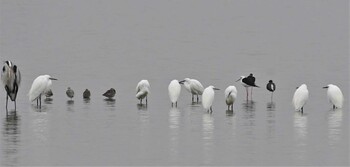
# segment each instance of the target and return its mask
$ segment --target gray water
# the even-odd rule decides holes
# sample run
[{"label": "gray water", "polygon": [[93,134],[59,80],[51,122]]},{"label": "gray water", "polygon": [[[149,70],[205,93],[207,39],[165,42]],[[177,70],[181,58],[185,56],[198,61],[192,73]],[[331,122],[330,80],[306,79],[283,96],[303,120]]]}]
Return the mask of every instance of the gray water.
[{"label": "gray water", "polygon": [[[28,0],[18,1],[0,0],[0,51],[1,61],[10,60],[17,64],[22,73],[22,81],[17,100],[17,113],[13,112],[13,103],[9,103],[10,116],[5,115],[5,90],[0,88],[0,130],[0,154],[1,166],[44,165],[91,165],[95,166],[106,165],[258,165],[349,165],[349,3],[345,0],[330,1],[308,0],[282,1],[278,0],[166,1],[162,0],[140,1],[99,1],[87,0],[52,1]],[[186,77],[196,78],[205,86],[213,85],[222,89],[216,92],[212,114],[208,114],[199,104],[192,104],[190,94],[182,88],[177,108],[171,108],[166,87],[172,79],[180,80]],[[34,79],[40,74],[49,74],[59,80],[53,83],[53,100],[44,102],[41,110],[28,100],[27,94]],[[344,108],[333,111],[327,100],[326,91],[322,87],[330,83],[336,84],[342,89],[345,99]],[[308,85],[310,96],[303,115],[294,111],[291,101],[295,88],[304,83]],[[142,79],[148,79],[152,87],[147,106],[140,106],[135,96],[135,86]],[[236,81],[240,76],[252,73],[256,76],[256,84],[262,86],[253,90],[253,100],[245,101],[245,88]],[[235,85],[239,91],[233,112],[228,111],[223,96],[224,89],[230,85]],[[101,94],[113,86],[117,91],[115,101],[106,101]],[[265,87],[270,78],[276,83],[277,89],[271,103],[270,94]],[[90,101],[84,101],[81,96],[86,87],[93,93]],[[67,87],[72,87],[76,95],[71,102],[65,94]]]}]

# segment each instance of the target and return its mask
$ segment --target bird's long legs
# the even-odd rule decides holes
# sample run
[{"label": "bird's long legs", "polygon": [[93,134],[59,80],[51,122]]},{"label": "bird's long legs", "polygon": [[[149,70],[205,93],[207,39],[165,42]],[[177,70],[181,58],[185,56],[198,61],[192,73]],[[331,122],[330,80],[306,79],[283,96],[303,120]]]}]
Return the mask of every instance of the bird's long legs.
[{"label": "bird's long legs", "polygon": [[8,115],[8,106],[7,108],[8,104],[8,94],[6,97],[6,115]]}]

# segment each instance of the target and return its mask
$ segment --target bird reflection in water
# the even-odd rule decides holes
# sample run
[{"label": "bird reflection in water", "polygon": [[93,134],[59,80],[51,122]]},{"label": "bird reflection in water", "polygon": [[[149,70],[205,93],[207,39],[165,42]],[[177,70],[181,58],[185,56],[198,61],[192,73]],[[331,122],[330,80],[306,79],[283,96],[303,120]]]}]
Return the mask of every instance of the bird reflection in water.
[{"label": "bird reflection in water", "polygon": [[267,106],[267,111],[275,111],[275,106],[276,108],[275,102],[271,102],[273,101],[269,102],[268,102],[266,106]]},{"label": "bird reflection in water", "polygon": [[343,113],[342,109],[336,108],[336,109],[328,111],[328,135],[329,143],[333,148],[341,139],[343,134],[342,133],[342,127]]},{"label": "bird reflection in water", "polygon": [[138,110],[145,111],[147,111],[147,104],[141,104],[139,103],[136,105]]},{"label": "bird reflection in water", "polygon": [[16,166],[18,159],[19,155],[18,154],[18,149],[20,145],[20,126],[19,128],[20,122],[20,117],[16,114],[15,110],[13,110],[8,113],[3,122],[2,136],[3,136],[1,141],[2,149],[1,149],[5,158],[2,159],[1,165],[8,166]]},{"label": "bird reflection in water", "polygon": [[116,100],[112,98],[105,98],[104,100],[106,104],[106,106],[112,109],[113,111],[115,107]]},{"label": "bird reflection in water", "polygon": [[243,103],[242,104],[243,110],[246,111],[255,111],[255,108],[256,102],[252,100],[248,100]]}]

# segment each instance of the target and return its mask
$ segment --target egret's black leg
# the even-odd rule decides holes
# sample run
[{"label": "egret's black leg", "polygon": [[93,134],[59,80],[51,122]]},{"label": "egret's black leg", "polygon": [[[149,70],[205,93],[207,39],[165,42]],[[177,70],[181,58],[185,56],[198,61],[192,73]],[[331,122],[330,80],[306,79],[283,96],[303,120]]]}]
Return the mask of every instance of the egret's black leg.
[{"label": "egret's black leg", "polygon": [[334,104],[333,106],[333,110],[336,108]]},{"label": "egret's black leg", "polygon": [[16,110],[16,99],[14,102],[15,108],[15,112]]},{"label": "egret's black leg", "polygon": [[147,95],[146,97],[146,106],[148,104]]},{"label": "egret's black leg", "polygon": [[211,106],[210,109],[210,113],[214,112],[213,111]]},{"label": "egret's black leg", "polygon": [[194,102],[194,95],[192,93],[192,102]]},{"label": "egret's black leg", "polygon": [[177,107],[177,102],[175,103],[176,105],[176,109]]},{"label": "egret's black leg", "polygon": [[6,97],[6,112],[8,109],[8,94]]},{"label": "egret's black leg", "polygon": [[199,95],[197,95],[197,104],[199,101]]}]

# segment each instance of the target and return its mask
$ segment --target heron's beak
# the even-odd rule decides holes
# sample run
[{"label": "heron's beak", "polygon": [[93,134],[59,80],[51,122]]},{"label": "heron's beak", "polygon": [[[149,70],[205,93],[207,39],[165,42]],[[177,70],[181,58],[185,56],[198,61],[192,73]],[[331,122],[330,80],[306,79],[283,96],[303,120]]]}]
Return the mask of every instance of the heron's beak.
[{"label": "heron's beak", "polygon": [[51,80],[59,80],[55,78],[50,77],[52,78],[48,78]]},{"label": "heron's beak", "polygon": [[322,88],[324,89],[329,88],[327,87],[329,86],[325,86],[325,87]]},{"label": "heron's beak", "polygon": [[237,82],[241,80],[241,79],[240,77],[239,79],[234,82]]},{"label": "heron's beak", "polygon": [[218,88],[212,88],[215,90],[221,90]]},{"label": "heron's beak", "polygon": [[178,83],[181,84],[182,84],[186,81],[184,80],[183,80]]}]

